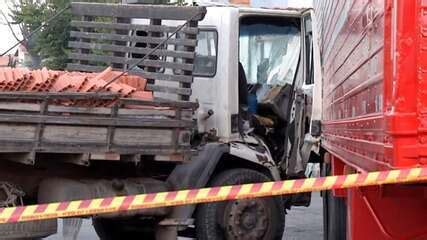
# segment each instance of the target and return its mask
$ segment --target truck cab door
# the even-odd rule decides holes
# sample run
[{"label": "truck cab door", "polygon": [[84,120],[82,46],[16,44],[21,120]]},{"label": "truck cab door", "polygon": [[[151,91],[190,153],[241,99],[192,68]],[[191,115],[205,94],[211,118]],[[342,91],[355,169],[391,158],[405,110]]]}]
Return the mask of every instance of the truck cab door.
[{"label": "truck cab door", "polygon": [[282,168],[286,169],[286,176],[294,178],[300,178],[306,175],[306,169],[312,150],[313,145],[317,141],[311,136],[313,108],[317,108],[313,100],[316,94],[315,73],[317,61],[314,52],[318,50],[313,39],[313,31],[312,10],[308,10],[301,16],[301,51],[300,80],[295,83],[293,102],[290,117],[290,125],[288,129],[288,133],[289,137],[287,149],[288,149],[287,160]]},{"label": "truck cab door", "polygon": [[306,81],[304,82],[303,89],[304,93],[310,101],[310,107],[309,111],[310,117],[310,132],[313,137],[320,137],[320,124],[322,108],[321,87],[322,87],[321,70],[320,49],[318,43],[318,37],[317,24],[315,20],[313,10],[309,9],[303,16],[303,19],[305,31],[305,44],[306,48],[305,57],[307,60]]},{"label": "truck cab door", "polygon": [[197,115],[199,133],[208,133],[225,141],[233,137],[232,116],[238,114],[238,108],[236,92],[237,84],[237,72],[238,66],[237,62],[238,36],[238,10],[234,8],[213,7],[209,7],[208,12],[204,19],[199,25],[199,42],[196,51],[195,65],[192,100],[197,101],[200,105]]}]

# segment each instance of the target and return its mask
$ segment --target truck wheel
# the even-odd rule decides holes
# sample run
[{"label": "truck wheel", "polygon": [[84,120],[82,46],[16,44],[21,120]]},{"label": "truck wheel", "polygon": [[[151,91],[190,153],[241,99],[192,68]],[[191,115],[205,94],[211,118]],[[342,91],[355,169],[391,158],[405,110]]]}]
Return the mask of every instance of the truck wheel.
[{"label": "truck wheel", "polygon": [[[198,240],[247,239],[273,240],[282,238],[285,220],[285,211],[283,201],[281,197],[266,197],[253,199],[203,204],[199,205],[196,214],[196,232]],[[262,173],[248,169],[231,169],[221,173],[211,181],[211,186],[221,186],[271,181],[271,179]]]},{"label": "truck wheel", "polygon": [[155,240],[155,231],[148,232],[143,230],[142,229],[148,226],[138,227],[143,225],[143,221],[131,220],[123,220],[104,218],[93,218],[92,221],[94,229],[98,236],[102,240],[109,240],[132,239],[138,239]]},{"label": "truck wheel", "polygon": [[28,222],[24,222],[5,224],[0,224],[0,232],[2,235],[0,239],[28,239],[26,240],[35,239],[40,239],[56,233],[57,231],[57,223],[56,219],[52,220],[44,220]]},{"label": "truck wheel", "polygon": [[[347,209],[345,200],[342,198],[334,197],[331,191],[323,191],[323,218],[324,240],[346,240],[347,213],[346,212]],[[330,164],[324,164],[324,169],[325,176],[330,175]]]}]

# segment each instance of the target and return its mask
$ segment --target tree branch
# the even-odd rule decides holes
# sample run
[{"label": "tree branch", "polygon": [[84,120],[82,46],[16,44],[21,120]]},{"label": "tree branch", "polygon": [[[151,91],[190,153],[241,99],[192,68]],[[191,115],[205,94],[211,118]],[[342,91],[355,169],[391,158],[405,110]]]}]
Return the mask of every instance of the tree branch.
[{"label": "tree branch", "polygon": [[3,17],[6,22],[8,27],[9,27],[10,31],[14,37],[17,41],[21,41],[21,39],[19,39],[13,28],[11,23],[10,22],[7,18],[6,14],[1,10],[0,9],[0,13]]}]

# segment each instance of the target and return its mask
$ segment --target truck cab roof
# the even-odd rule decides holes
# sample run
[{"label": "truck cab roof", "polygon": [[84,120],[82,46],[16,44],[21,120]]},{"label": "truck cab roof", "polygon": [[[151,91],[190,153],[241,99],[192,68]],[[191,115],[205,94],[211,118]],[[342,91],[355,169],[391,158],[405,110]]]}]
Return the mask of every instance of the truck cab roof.
[{"label": "truck cab roof", "polygon": [[311,8],[292,8],[274,9],[262,8],[258,8],[228,4],[224,4],[212,2],[208,2],[210,3],[206,3],[200,4],[200,6],[204,6],[208,8],[223,8],[238,9],[240,13],[247,14],[253,14],[274,15],[279,15],[284,16],[282,15],[297,16],[295,17],[300,16],[305,12]]}]

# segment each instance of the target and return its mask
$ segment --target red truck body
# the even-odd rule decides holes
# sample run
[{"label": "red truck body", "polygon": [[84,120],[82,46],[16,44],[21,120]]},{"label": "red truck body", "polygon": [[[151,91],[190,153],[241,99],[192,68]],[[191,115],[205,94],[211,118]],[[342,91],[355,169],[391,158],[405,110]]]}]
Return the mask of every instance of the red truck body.
[{"label": "red truck body", "polygon": [[[332,164],[333,174],[344,174],[354,171],[369,171],[411,167],[427,165],[427,1],[419,0],[327,0],[317,0],[315,4],[319,31],[323,78],[323,96],[322,145],[329,154]],[[347,239],[427,239],[427,188],[425,184],[401,185],[335,191],[335,196],[346,198],[347,208]]]}]

